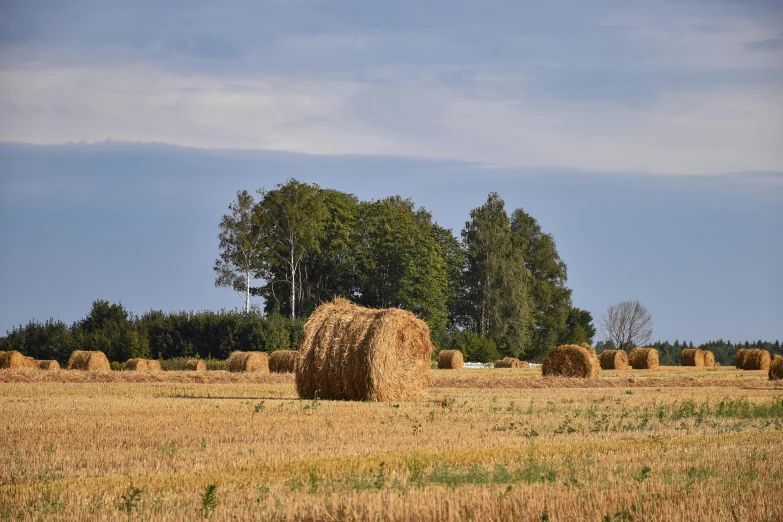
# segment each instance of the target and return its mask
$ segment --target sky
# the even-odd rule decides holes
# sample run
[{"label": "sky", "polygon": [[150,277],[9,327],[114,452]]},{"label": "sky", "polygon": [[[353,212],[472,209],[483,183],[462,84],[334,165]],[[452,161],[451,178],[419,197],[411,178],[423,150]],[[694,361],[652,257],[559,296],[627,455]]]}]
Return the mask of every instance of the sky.
[{"label": "sky", "polygon": [[199,2],[5,1],[0,9],[0,333],[31,319],[79,320],[97,297],[121,302],[132,311],[235,308],[243,303],[232,291],[214,287],[213,263],[218,253],[217,226],[237,190],[269,188],[292,177],[374,199],[396,194],[413,199],[458,236],[471,210],[497,190],[510,210],[523,207],[554,237],[568,269],[574,304],[600,316],[610,304],[637,298],[653,313],[655,339],[783,340],[783,5],[778,1],[428,1],[310,1]]}]

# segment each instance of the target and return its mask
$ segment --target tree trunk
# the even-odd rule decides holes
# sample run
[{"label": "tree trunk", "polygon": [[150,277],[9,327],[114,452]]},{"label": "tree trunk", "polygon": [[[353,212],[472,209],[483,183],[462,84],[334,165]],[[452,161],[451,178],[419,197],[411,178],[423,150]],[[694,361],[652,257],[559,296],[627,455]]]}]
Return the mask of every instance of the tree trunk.
[{"label": "tree trunk", "polygon": [[294,252],[292,247],[291,252],[291,259],[290,263],[291,273],[291,291],[290,295],[291,317],[293,319],[295,319],[295,304],[296,282],[295,275]]},{"label": "tree trunk", "polygon": [[250,272],[246,272],[246,293],[245,302],[246,306],[245,313],[249,315],[250,303]]}]

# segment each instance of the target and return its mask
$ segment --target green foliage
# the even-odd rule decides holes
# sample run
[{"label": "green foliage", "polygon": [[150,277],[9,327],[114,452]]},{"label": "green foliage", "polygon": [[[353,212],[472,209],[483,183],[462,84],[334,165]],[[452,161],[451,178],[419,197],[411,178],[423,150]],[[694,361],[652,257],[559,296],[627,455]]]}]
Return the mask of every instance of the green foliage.
[{"label": "green foliage", "polygon": [[575,307],[571,307],[566,318],[565,327],[557,344],[579,344],[586,343],[592,345],[596,331],[590,311],[580,309]]},{"label": "green foliage", "polygon": [[209,484],[201,498],[202,508],[202,514],[204,518],[210,518],[214,511],[217,505],[217,495],[216,497],[217,488],[215,484]]},{"label": "green foliage", "polygon": [[440,339],[441,346],[445,349],[461,350],[466,361],[487,363],[496,361],[502,357],[494,340],[485,336],[469,331],[455,331],[443,335]]},{"label": "green foliage", "polygon": [[134,510],[136,509],[140,501],[143,490],[135,487],[131,484],[128,490],[120,499],[119,509],[126,512],[129,518]]}]

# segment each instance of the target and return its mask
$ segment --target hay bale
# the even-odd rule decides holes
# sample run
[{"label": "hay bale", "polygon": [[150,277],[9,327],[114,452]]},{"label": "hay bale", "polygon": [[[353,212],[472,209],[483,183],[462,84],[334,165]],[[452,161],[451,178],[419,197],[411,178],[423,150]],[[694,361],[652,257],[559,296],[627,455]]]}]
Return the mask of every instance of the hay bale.
[{"label": "hay bale", "polygon": [[162,369],[161,364],[159,360],[149,360],[147,361],[148,367],[148,371],[153,372],[158,372],[162,371]]},{"label": "hay bale", "polygon": [[298,356],[298,351],[292,350],[277,350],[269,355],[269,371],[275,373],[293,373],[296,369],[296,363]]},{"label": "hay bale", "polygon": [[17,351],[13,350],[9,351],[0,352],[0,369],[34,369],[38,367],[35,361],[32,357],[25,356]]},{"label": "hay bale", "polygon": [[745,356],[743,370],[769,370],[771,362],[771,356],[769,350],[751,349],[746,352]]},{"label": "hay bale", "polygon": [[720,367],[721,365],[721,363],[717,361],[716,360],[713,364],[713,367]]},{"label": "hay bale", "polygon": [[744,369],[744,365],[745,357],[748,351],[747,349],[741,349],[737,351],[735,359],[735,368],[740,369]]},{"label": "hay bale", "polygon": [[604,370],[623,370],[628,368],[629,366],[628,356],[624,350],[606,350],[601,353],[599,360],[601,369]]},{"label": "hay bale", "polygon": [[699,349],[684,349],[681,353],[681,366],[689,366],[700,367],[705,366],[705,361],[706,351]]},{"label": "hay bale", "polygon": [[561,345],[551,351],[543,364],[542,371],[542,375],[547,376],[577,377],[582,378],[597,379],[600,374],[600,364],[595,352],[580,345]]},{"label": "hay bale", "polygon": [[768,374],[769,380],[783,380],[783,356],[779,355],[775,355],[770,364],[769,370]]},{"label": "hay bale", "polygon": [[69,360],[67,367],[68,370],[102,371],[111,371],[111,367],[107,358],[103,352],[99,351],[84,351],[78,350],[73,352]]},{"label": "hay bale", "polygon": [[206,364],[204,360],[198,359],[191,359],[186,362],[185,367],[185,371],[196,371],[198,372],[207,371]]},{"label": "hay bale", "polygon": [[126,361],[124,365],[124,369],[130,371],[149,371],[148,360],[141,358],[133,358]]},{"label": "hay bale", "polygon": [[653,348],[636,348],[628,355],[629,363],[633,369],[653,369],[659,366],[659,357],[658,350]]},{"label": "hay bale", "polygon": [[708,350],[704,350],[704,366],[706,367],[710,367],[718,365],[719,366],[720,364],[715,362],[715,357],[714,353]]},{"label": "hay bale", "polygon": [[464,358],[462,352],[458,350],[442,350],[438,355],[438,369],[461,369],[464,365]]},{"label": "hay bale", "polygon": [[61,368],[57,360],[38,360],[37,363],[37,367],[42,370],[50,370],[48,371],[60,370]]},{"label": "hay bale", "polygon": [[516,358],[508,357],[502,359],[495,362],[494,365],[495,368],[529,368],[529,363],[525,361],[522,361]]},{"label": "hay bale", "polygon": [[237,351],[233,351],[230,355],[225,364],[225,369],[230,372],[241,372],[264,373],[269,373],[269,360],[267,352],[251,351],[247,352]]},{"label": "hay bale", "polygon": [[311,399],[317,396],[326,399],[349,400],[403,401],[426,398],[430,380],[430,363],[433,349],[427,324],[408,311],[397,309],[370,309],[357,306],[347,300],[338,298],[334,302],[322,304],[311,316],[304,327],[299,349],[296,371],[296,387],[300,398]]}]

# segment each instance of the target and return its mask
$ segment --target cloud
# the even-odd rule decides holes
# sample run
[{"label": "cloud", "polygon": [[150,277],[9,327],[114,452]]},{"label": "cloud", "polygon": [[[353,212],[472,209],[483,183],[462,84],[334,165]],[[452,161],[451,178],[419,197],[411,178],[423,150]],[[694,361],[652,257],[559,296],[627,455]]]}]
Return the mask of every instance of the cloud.
[{"label": "cloud", "polygon": [[751,50],[766,51],[772,51],[783,50],[783,38],[770,38],[762,40],[748,43],[746,47]]}]

